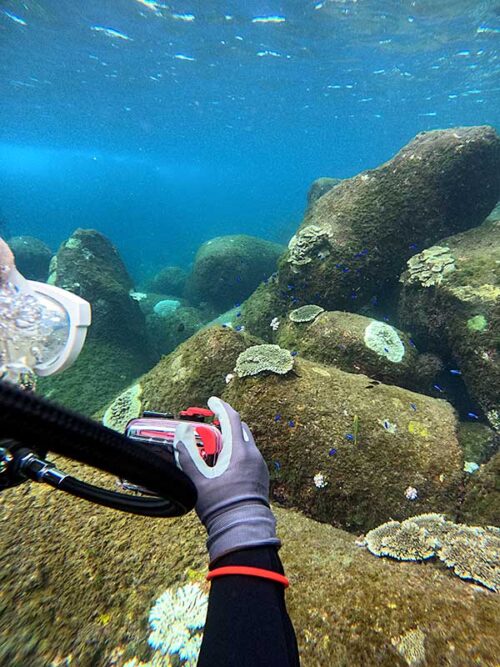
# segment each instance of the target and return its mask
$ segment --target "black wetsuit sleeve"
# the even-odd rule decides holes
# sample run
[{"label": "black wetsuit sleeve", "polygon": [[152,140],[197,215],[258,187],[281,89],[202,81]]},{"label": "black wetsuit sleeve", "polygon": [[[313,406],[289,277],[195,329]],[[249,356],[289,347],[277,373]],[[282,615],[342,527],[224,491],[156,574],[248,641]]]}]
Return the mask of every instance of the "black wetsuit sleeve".
[{"label": "black wetsuit sleeve", "polygon": [[[296,667],[300,665],[296,636],[285,606],[285,589],[283,585],[264,578],[241,575],[224,575],[212,580],[205,628],[197,667]],[[270,570],[284,574],[283,567],[275,547],[258,547],[236,551],[222,557],[210,566],[210,570],[232,565],[250,566]]]}]

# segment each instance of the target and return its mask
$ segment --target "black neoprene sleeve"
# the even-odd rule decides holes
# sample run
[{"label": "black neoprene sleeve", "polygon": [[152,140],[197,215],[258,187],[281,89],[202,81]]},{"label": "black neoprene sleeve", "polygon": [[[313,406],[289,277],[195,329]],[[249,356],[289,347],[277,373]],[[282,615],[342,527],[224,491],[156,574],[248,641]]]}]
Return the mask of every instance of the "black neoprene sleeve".
[{"label": "black neoprene sleeve", "polygon": [[[205,629],[197,667],[296,667],[300,665],[296,636],[285,606],[285,590],[283,585],[264,578],[241,575],[226,575],[212,579]],[[220,558],[210,566],[210,570],[231,565],[242,565],[270,570],[284,574],[282,565],[275,547],[257,547],[233,552]]]}]

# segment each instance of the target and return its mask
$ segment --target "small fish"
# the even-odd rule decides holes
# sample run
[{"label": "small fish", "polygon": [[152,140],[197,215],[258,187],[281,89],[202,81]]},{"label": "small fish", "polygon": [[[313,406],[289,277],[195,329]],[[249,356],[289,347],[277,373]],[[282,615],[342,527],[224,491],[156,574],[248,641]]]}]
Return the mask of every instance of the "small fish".
[{"label": "small fish", "polygon": [[294,427],[295,425],[295,421],[293,420],[289,420],[288,424],[290,427]]},{"label": "small fish", "polygon": [[345,438],[350,441],[354,440],[355,438],[355,436],[353,434],[349,433],[347,434],[345,434]]},{"label": "small fish", "polygon": [[279,461],[275,461],[273,462],[274,464],[275,470],[280,470],[281,466],[280,462]]},{"label": "small fish", "polygon": [[281,420],[281,416],[280,414],[276,414],[274,418],[275,423],[276,422]]},{"label": "small fish", "polygon": [[291,354],[292,357],[294,357],[298,355],[298,352],[296,351],[292,351]]},{"label": "small fish", "polygon": [[436,384],[435,385],[434,383],[433,388],[442,393],[443,391],[444,393],[444,390],[440,385]]},{"label": "small fish", "polygon": [[410,345],[415,348],[416,346],[413,340],[410,337],[409,341]]},{"label": "small fish", "polygon": [[241,312],[238,312],[236,315],[236,317],[241,317]]},{"label": "small fish", "polygon": [[329,450],[329,456],[332,456],[336,454],[337,452],[338,451],[334,448],[333,448]]},{"label": "small fish", "polygon": [[418,248],[417,244],[413,243],[410,243],[412,244],[408,244],[410,245],[408,246],[410,250],[417,250]]},{"label": "small fish", "polygon": [[467,415],[469,418],[477,420],[479,419],[479,416],[476,414],[472,412],[468,412]]},{"label": "small fish", "polygon": [[460,370],[456,369],[452,369],[448,372],[450,372],[450,374],[458,376],[463,374],[462,373]]},{"label": "small fish", "polygon": [[417,405],[414,403],[410,403],[410,407],[413,411],[417,411]]}]

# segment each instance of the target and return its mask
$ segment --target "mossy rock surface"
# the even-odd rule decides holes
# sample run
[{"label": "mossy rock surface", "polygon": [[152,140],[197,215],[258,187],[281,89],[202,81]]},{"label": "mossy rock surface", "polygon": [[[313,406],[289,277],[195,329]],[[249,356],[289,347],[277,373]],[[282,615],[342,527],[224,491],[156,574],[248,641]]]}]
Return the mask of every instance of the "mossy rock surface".
[{"label": "mossy rock surface", "polygon": [[464,454],[465,461],[473,462],[477,464],[481,464],[487,461],[497,452],[500,447],[500,434],[486,425],[478,422],[461,422],[458,428],[458,436],[459,442]]},{"label": "mossy rock surface", "polygon": [[481,226],[442,240],[439,245],[449,248],[449,254],[453,257],[455,269],[443,276],[439,284],[429,287],[411,282],[411,269],[406,271],[401,278],[403,285],[400,301],[400,318],[404,327],[411,330],[435,349],[451,354],[456,361],[472,398],[481,407],[493,426],[500,428],[500,220],[487,219]]},{"label": "mossy rock surface", "polygon": [[460,521],[476,524],[500,526],[500,452],[497,452],[488,462],[481,466],[479,470],[469,477],[465,491],[464,500],[460,508]]},{"label": "mossy rock surface", "polygon": [[214,326],[201,331],[183,343],[161,361],[140,380],[143,390],[142,397],[143,409],[167,412],[184,409],[192,405],[204,406],[211,395],[220,395],[226,387],[226,376],[234,371],[238,355],[252,345],[258,344],[258,340],[244,333],[239,333],[229,328]]},{"label": "mossy rock surface", "polygon": [[[4,521],[2,548],[2,625],[0,631],[0,666],[5,667],[45,667],[70,661],[80,667],[121,667],[135,655],[145,661],[150,658],[148,613],[162,592],[195,580],[208,592],[204,579],[208,563],[204,529],[193,511],[185,517],[165,520],[133,516],[96,506],[41,485],[29,483],[0,496]],[[409,633],[424,633],[425,665],[445,664],[454,667],[476,664],[493,667],[497,664],[500,605],[500,596],[456,578],[443,567],[378,559],[357,544],[355,537],[325,524],[318,523],[294,511],[273,507],[278,523],[278,533],[283,545],[279,553],[291,585],[285,594],[287,606],[297,637],[302,666],[309,667],[363,667],[376,664],[385,667],[407,667],[408,663],[398,649]],[[113,485],[109,477],[59,458],[58,467],[95,485]]]},{"label": "mossy rock surface", "polygon": [[275,333],[271,327],[272,320],[276,317],[281,321],[283,321],[289,308],[287,301],[284,294],[280,289],[277,280],[273,277],[266,282],[261,284],[243,304],[241,312],[242,312],[241,323],[249,333],[258,337],[267,342],[274,342],[276,338]]},{"label": "mossy rock surface", "polygon": [[[373,319],[356,314],[338,311],[320,313],[312,322],[294,323],[287,316],[277,330],[277,341],[280,346],[297,351],[308,359],[332,365],[347,372],[364,374],[387,384],[393,384],[416,390],[429,390],[433,378],[425,372],[426,366],[419,365],[419,355],[415,345],[411,343],[408,335],[383,322],[378,323]],[[374,323],[379,327],[379,334],[373,336],[369,335]]]},{"label": "mossy rock surface", "polygon": [[148,332],[157,353],[161,355],[169,354],[179,345],[183,342],[188,339],[201,329],[205,322],[202,312],[198,309],[193,307],[181,305],[176,309],[164,316],[160,316],[153,312],[146,316],[146,324]]},{"label": "mossy rock surface", "polygon": [[195,304],[208,302],[220,312],[233,307],[236,303],[240,303],[251,294],[261,281],[267,279],[276,269],[278,257],[285,251],[281,245],[255,237],[243,235],[217,237],[203,244],[197,252],[192,272],[187,280],[185,296]]},{"label": "mossy rock surface", "polygon": [[[223,396],[242,416],[249,425],[271,471],[272,498],[287,506],[297,508],[312,518],[354,531],[366,531],[392,518],[400,520],[416,513],[435,511],[455,512],[460,495],[463,473],[463,458],[456,436],[456,418],[452,407],[444,401],[413,393],[398,387],[380,384],[375,386],[366,376],[349,374],[332,367],[296,358],[293,371],[285,376],[270,374],[231,380]],[[410,486],[419,492],[416,500],[407,499],[406,492]]]}]

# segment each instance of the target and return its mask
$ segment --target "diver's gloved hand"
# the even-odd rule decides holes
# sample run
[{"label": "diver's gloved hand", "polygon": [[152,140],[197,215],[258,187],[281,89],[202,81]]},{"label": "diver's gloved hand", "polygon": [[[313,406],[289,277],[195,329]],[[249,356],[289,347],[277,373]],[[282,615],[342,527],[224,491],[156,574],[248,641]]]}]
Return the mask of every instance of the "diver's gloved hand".
[{"label": "diver's gloved hand", "polygon": [[282,546],[276,535],[276,521],[269,505],[269,474],[263,458],[256,446],[248,426],[241,422],[239,414],[228,404],[216,397],[211,397],[207,403],[221,423],[223,446],[215,466],[209,467],[201,457],[195,439],[194,427],[188,423],[181,423],[177,426],[174,445],[176,463],[190,478],[197,488],[198,496],[196,511],[208,534],[207,545],[211,562],[228,553],[243,548],[257,546]]}]

